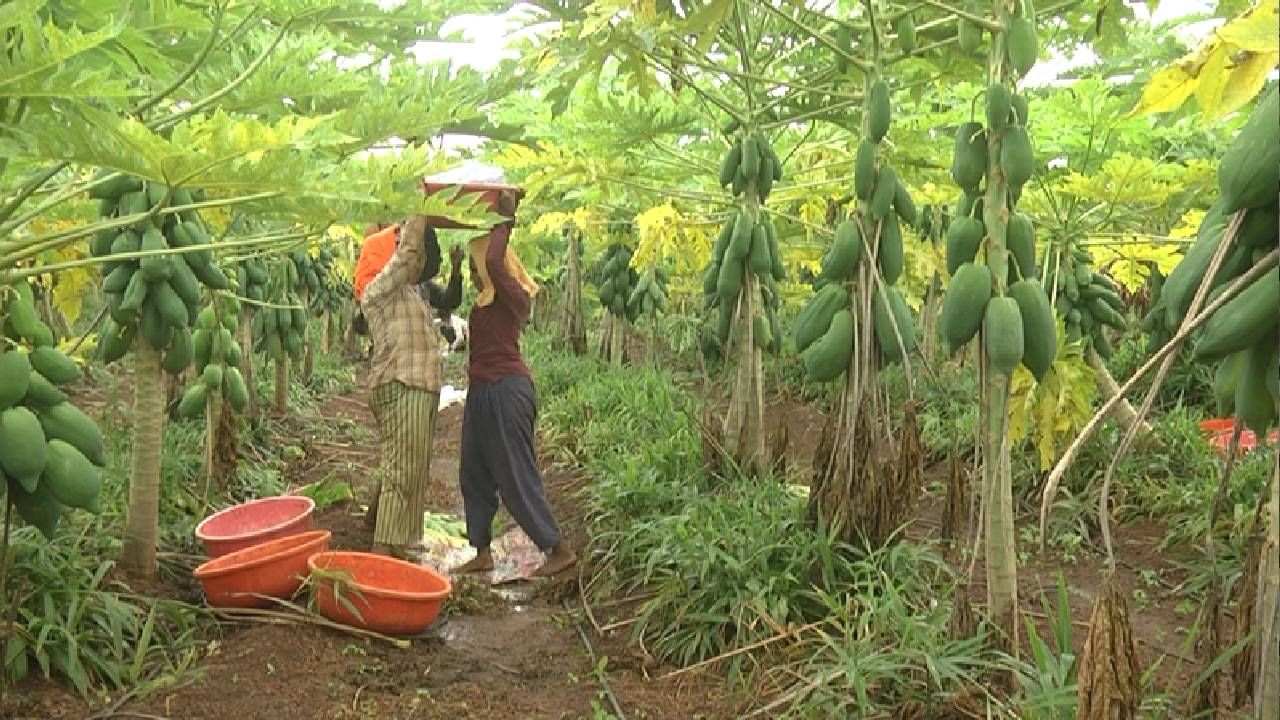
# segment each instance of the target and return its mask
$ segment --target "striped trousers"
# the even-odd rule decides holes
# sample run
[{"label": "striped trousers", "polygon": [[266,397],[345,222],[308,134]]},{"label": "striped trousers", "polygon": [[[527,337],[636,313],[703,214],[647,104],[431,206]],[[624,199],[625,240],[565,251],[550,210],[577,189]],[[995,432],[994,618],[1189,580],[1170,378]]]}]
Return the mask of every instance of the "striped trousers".
[{"label": "striped trousers", "polygon": [[374,543],[398,548],[404,548],[421,541],[425,504],[425,492],[429,477],[432,455],[434,426],[438,408],[438,393],[408,387],[396,380],[379,386],[371,394],[371,409],[378,423],[381,437],[382,453],[377,504],[374,534]]}]

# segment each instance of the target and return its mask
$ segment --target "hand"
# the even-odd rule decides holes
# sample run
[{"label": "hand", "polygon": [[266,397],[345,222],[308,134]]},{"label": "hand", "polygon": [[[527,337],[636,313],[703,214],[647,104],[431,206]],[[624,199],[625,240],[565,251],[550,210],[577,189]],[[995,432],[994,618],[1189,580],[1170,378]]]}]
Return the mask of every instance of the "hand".
[{"label": "hand", "polygon": [[519,197],[515,191],[509,190],[500,190],[497,201],[497,212],[506,217],[514,218],[519,200]]},{"label": "hand", "polygon": [[452,265],[452,267],[455,271],[460,270],[462,263],[465,258],[466,248],[461,244],[456,244],[450,251],[450,258]]}]

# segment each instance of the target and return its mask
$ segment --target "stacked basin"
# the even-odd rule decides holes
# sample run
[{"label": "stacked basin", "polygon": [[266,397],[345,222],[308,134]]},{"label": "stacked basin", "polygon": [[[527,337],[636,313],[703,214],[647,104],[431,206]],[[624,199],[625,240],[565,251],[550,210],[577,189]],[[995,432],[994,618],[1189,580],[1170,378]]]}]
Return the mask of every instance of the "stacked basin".
[{"label": "stacked basin", "polygon": [[340,623],[387,634],[411,635],[423,632],[436,618],[444,600],[452,590],[448,579],[428,568],[381,555],[356,552],[330,552],[331,531],[313,528],[314,500],[304,496],[287,495],[250,501],[217,512],[204,519],[195,530],[210,560],[199,566],[192,575],[201,583],[207,603],[216,608],[265,608],[296,596],[309,577],[316,608],[325,618]]}]

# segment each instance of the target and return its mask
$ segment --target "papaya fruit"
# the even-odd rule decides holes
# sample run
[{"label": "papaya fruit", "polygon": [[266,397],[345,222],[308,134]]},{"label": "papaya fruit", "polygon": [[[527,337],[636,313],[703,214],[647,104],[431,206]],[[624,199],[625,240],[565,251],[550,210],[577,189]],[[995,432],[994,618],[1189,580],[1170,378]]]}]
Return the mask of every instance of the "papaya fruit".
[{"label": "papaya fruit", "polygon": [[1277,187],[1280,183],[1280,94],[1274,84],[1258,101],[1250,116],[1222,157],[1218,169],[1218,180],[1224,215],[1228,216],[1238,210],[1265,206],[1277,203]]},{"label": "papaya fruit", "polygon": [[230,289],[230,284],[225,274],[211,261],[201,266],[192,266],[193,271],[197,277],[204,285],[213,290],[226,290]]},{"label": "papaya fruit", "polygon": [[813,295],[804,308],[798,313],[794,322],[794,332],[797,351],[802,352],[826,333],[836,313],[848,307],[848,293],[842,285],[832,284],[826,286]]},{"label": "papaya fruit", "polygon": [[754,180],[758,178],[760,170],[760,160],[759,147],[755,140],[754,134],[743,139],[742,144],[741,164],[740,167],[745,177],[749,181]]},{"label": "papaya fruit", "polygon": [[106,455],[103,437],[99,426],[77,407],[69,402],[63,402],[42,410],[38,414],[38,420],[45,436],[50,439],[60,439],[75,447],[97,466],[106,465]]},{"label": "papaya fruit", "polygon": [[732,183],[735,176],[741,163],[743,152],[741,142],[735,142],[730,147],[723,158],[719,174],[719,182],[721,187],[727,187]]},{"label": "papaya fruit", "polygon": [[992,280],[990,270],[983,264],[963,263],[953,275],[944,295],[941,313],[941,327],[952,354],[974,337],[982,325],[988,303],[992,293]]},{"label": "papaya fruit", "polygon": [[947,231],[945,249],[948,273],[954,276],[961,265],[974,261],[980,248],[985,232],[983,224],[979,220],[969,217],[959,217],[951,222]]},{"label": "papaya fruit", "polygon": [[137,178],[120,173],[116,173],[106,170],[99,170],[92,179],[93,186],[88,189],[88,196],[93,199],[116,202],[127,193],[136,192],[143,189],[142,181]]},{"label": "papaya fruit", "polygon": [[[172,271],[170,257],[163,255],[149,255],[140,259],[140,271],[148,282],[152,283],[167,280]],[[157,229],[152,228],[142,235],[141,252],[156,252],[168,249],[168,245],[162,233]]]},{"label": "papaya fruit", "polygon": [[223,366],[217,363],[210,363],[204,370],[201,375],[201,381],[207,386],[210,391],[217,391],[221,389],[223,378]]},{"label": "papaya fruit", "polygon": [[890,214],[896,194],[898,183],[898,177],[893,167],[886,162],[879,169],[869,206],[872,220],[878,222]]},{"label": "papaya fruit", "polygon": [[110,255],[118,255],[136,253],[141,250],[141,235],[133,230],[126,230],[119,233],[113,241],[110,251]]},{"label": "papaya fruit", "polygon": [[730,304],[741,290],[743,282],[743,262],[739,259],[727,257],[721,266],[717,281],[717,294],[723,304]]},{"label": "papaya fruit", "polygon": [[26,407],[18,406],[0,412],[0,468],[11,478],[28,484],[39,477],[43,470],[47,461],[46,435],[36,414]]},{"label": "papaya fruit", "polygon": [[903,241],[897,216],[893,214],[888,214],[881,223],[880,236],[877,260],[881,274],[886,284],[893,285],[902,275],[905,265]]},{"label": "papaya fruit", "polygon": [[1103,360],[1108,360],[1112,357],[1113,351],[1112,345],[1102,325],[1096,323],[1090,332],[1090,337],[1093,349]]},{"label": "papaya fruit", "polygon": [[767,315],[763,314],[757,314],[753,319],[753,341],[756,347],[763,351],[768,351],[773,344],[772,330]]},{"label": "papaya fruit", "polygon": [[853,351],[854,329],[853,317],[849,310],[845,309],[836,312],[827,331],[815,342],[802,352],[802,359],[808,378],[816,382],[827,382],[838,378],[847,368]]},{"label": "papaya fruit", "polygon": [[755,222],[747,211],[741,210],[735,219],[733,232],[730,244],[727,250],[727,255],[735,260],[741,261],[749,255]]},{"label": "papaya fruit", "polygon": [[147,302],[143,307],[139,324],[139,330],[144,341],[154,349],[160,350],[168,346],[172,339],[173,327],[163,319],[155,303]]},{"label": "papaya fruit", "polygon": [[855,193],[859,199],[869,200],[875,185],[876,177],[876,145],[867,139],[862,139],[855,154],[854,175],[854,185]]},{"label": "papaya fruit", "polygon": [[100,356],[103,362],[107,364],[113,363],[123,357],[128,351],[132,344],[137,328],[136,324],[121,325],[112,319],[104,329],[100,336],[99,345]]},{"label": "papaya fruit", "polygon": [[720,303],[717,321],[716,336],[721,346],[727,345],[732,329],[732,325],[734,317],[734,309],[729,303]]},{"label": "papaya fruit", "polygon": [[97,514],[101,510],[99,500],[101,488],[101,480],[98,469],[76,448],[62,440],[53,439],[48,442],[48,460],[41,477],[41,483],[57,501],[64,506],[86,510]]},{"label": "papaya fruit", "polygon": [[1022,186],[1031,178],[1034,171],[1034,157],[1029,137],[1024,126],[1015,125],[1007,127],[1003,135],[1000,153],[1000,164],[1008,183],[1012,186]]},{"label": "papaya fruit", "polygon": [[1035,266],[1036,252],[1034,228],[1030,219],[1027,215],[1019,212],[1013,212],[1009,217],[1006,234],[1006,246],[1011,256],[1016,273],[1011,272],[1009,276],[1021,279],[1031,278],[1035,276]]},{"label": "papaya fruit", "polygon": [[29,358],[32,367],[52,383],[57,384],[64,384],[79,379],[81,374],[79,367],[74,361],[59,350],[52,347],[40,347],[31,352]]},{"label": "papaya fruit", "polygon": [[989,85],[986,94],[985,110],[988,128],[992,130],[1000,130],[1007,126],[1012,106],[1012,96],[1008,87],[1004,83],[997,82]]},{"label": "papaya fruit", "polygon": [[1213,361],[1248,348],[1266,338],[1274,341],[1278,322],[1276,309],[1280,306],[1280,268],[1273,268],[1255,281],[1214,313],[1205,324],[1194,349],[1194,356],[1200,361]]},{"label": "papaya fruit", "polygon": [[1085,301],[1085,305],[1094,319],[1101,324],[1111,327],[1118,330],[1124,330],[1127,325],[1123,316],[1108,304],[1100,297],[1096,297]]},{"label": "papaya fruit", "polygon": [[1237,242],[1241,245],[1252,248],[1260,248],[1268,251],[1275,248],[1277,244],[1278,232],[1280,228],[1280,203],[1274,203],[1248,209],[1242,222],[1237,232]]},{"label": "papaya fruit", "polygon": [[1057,346],[1056,323],[1050,301],[1041,284],[1031,279],[1026,279],[1010,284],[1007,295],[1017,303],[1022,323],[1022,335],[1024,346],[1021,360],[1038,382],[1043,380],[1056,358]]},{"label": "papaya fruit", "polygon": [[68,396],[42,375],[33,369],[29,374],[25,395],[22,399],[22,403],[32,409],[37,410],[52,407],[66,401]]},{"label": "papaya fruit", "polygon": [[957,128],[951,170],[951,177],[958,186],[971,193],[976,192],[985,177],[988,157],[986,132],[980,123],[972,122],[964,122]]},{"label": "papaya fruit", "polygon": [[897,288],[891,286],[885,288],[883,295],[879,292],[873,292],[873,318],[875,335],[879,349],[886,364],[890,364],[902,361],[904,348],[908,354],[916,348],[916,333],[910,309]]},{"label": "papaya fruit", "polygon": [[226,368],[223,386],[224,396],[235,411],[239,412],[244,410],[248,403],[248,390],[244,379],[238,367],[230,366]]},{"label": "papaya fruit", "polygon": [[189,319],[186,305],[168,282],[163,280],[152,283],[148,295],[148,304],[154,304],[162,319],[168,324],[176,328],[183,328],[188,325]]},{"label": "papaya fruit", "polygon": [[833,243],[823,259],[821,270],[821,277],[837,282],[847,280],[854,271],[863,254],[863,245],[860,228],[856,219],[848,218],[837,226]]},{"label": "papaya fruit", "polygon": [[199,281],[188,264],[182,261],[170,262],[171,271],[167,282],[185,305],[199,304],[201,298]]},{"label": "papaya fruit", "polygon": [[1165,307],[1166,325],[1172,328],[1180,325],[1218,247],[1229,217],[1223,214],[1224,203],[1221,199],[1209,208],[1197,231],[1197,238],[1165,280],[1161,287],[1161,297]]},{"label": "papaya fruit", "polygon": [[1228,417],[1234,414],[1236,389],[1246,351],[1241,351],[1224,358],[1215,369],[1212,384],[1212,389],[1215,401],[1218,417]]},{"label": "papaya fruit", "polygon": [[[11,300],[5,307],[8,317],[9,324],[20,337],[32,343],[40,333],[39,326],[42,324],[38,316],[33,303],[28,297],[20,296]],[[30,290],[26,286],[25,281],[21,281],[19,285],[27,290],[26,295],[30,295]]]},{"label": "papaya fruit", "polygon": [[771,220],[766,215],[764,223],[768,241],[771,265],[770,272],[774,281],[779,282],[786,280],[786,270],[783,261],[777,235],[776,229]]},{"label": "papaya fruit", "polygon": [[1034,65],[1039,55],[1039,40],[1034,23],[1029,17],[1018,17],[1011,20],[1006,37],[1006,51],[1011,68],[1020,76],[1025,76]]},{"label": "papaya fruit", "polygon": [[146,182],[147,199],[150,206],[154,207],[167,205],[167,200],[169,193],[169,187],[163,184],[154,182]]},{"label": "papaya fruit", "polygon": [[1024,95],[1014,95],[1011,102],[1010,123],[1028,126],[1029,122],[1029,99]]},{"label": "papaya fruit", "polygon": [[[720,261],[713,261],[708,265],[703,274],[703,295],[710,296],[716,293],[721,265]],[[603,294],[600,297],[602,305],[608,305]],[[255,316],[256,319],[261,316]]]},{"label": "papaya fruit", "polygon": [[164,370],[173,375],[178,375],[191,364],[193,355],[193,341],[191,332],[186,327],[177,327],[169,347],[163,356],[161,364]]},{"label": "papaya fruit", "polygon": [[877,80],[870,88],[867,98],[867,113],[866,128],[869,138],[876,143],[881,142],[889,130],[891,119],[890,96],[887,84],[882,80]]},{"label": "papaya fruit", "polygon": [[958,43],[962,50],[967,53],[974,53],[980,48],[983,37],[983,31],[982,27],[966,19],[962,18],[958,21]]},{"label": "papaya fruit", "polygon": [[30,361],[26,352],[18,349],[11,349],[0,353],[0,411],[8,409],[23,399],[28,391],[32,368]]},{"label": "papaya fruit", "polygon": [[909,226],[916,227],[918,220],[918,211],[905,184],[898,178],[893,202],[894,208],[901,220]]},{"label": "papaya fruit", "polygon": [[130,278],[129,282],[122,296],[119,309],[125,318],[135,317],[142,308],[149,291],[149,286],[141,272],[134,272]]},{"label": "papaya fruit", "polygon": [[24,522],[36,528],[48,540],[53,540],[61,517],[62,508],[56,499],[49,493],[48,489],[38,485],[30,492],[10,479],[9,492],[15,509]]},{"label": "papaya fruit", "polygon": [[[223,357],[223,361],[227,366],[237,367],[241,365],[242,359],[242,350],[239,344],[233,340],[224,347]],[[663,292],[659,289],[654,293],[650,293],[649,297],[653,297],[660,300],[659,305],[665,304],[665,295],[660,294]]]},{"label": "papaya fruit", "polygon": [[767,231],[762,223],[758,223],[754,226],[749,255],[749,265],[752,272],[761,277],[771,274],[773,265],[769,245]]},{"label": "papaya fruit", "polygon": [[102,288],[105,293],[123,293],[128,286],[130,280],[134,272],[134,268],[128,264],[123,264],[118,266],[104,276]]},{"label": "papaya fruit", "polygon": [[916,46],[917,34],[914,19],[911,13],[905,13],[898,18],[894,24],[896,35],[896,43],[900,51],[905,54],[909,54],[913,52]]},{"label": "papaya fruit", "polygon": [[983,322],[984,345],[991,367],[1002,374],[1010,377],[1023,358],[1025,343],[1020,308],[1015,299],[1007,296],[991,298],[987,305]]},{"label": "papaya fruit", "polygon": [[179,402],[178,411],[181,418],[192,419],[199,417],[205,411],[208,388],[203,382],[196,382],[185,390]]},{"label": "papaya fruit", "polygon": [[118,233],[113,230],[105,230],[95,233],[91,238],[89,247],[91,256],[97,258],[104,257],[110,255],[112,245]]},{"label": "papaya fruit", "polygon": [[1272,368],[1275,355],[1280,347],[1275,336],[1270,336],[1244,350],[1236,386],[1235,401],[1235,414],[1245,426],[1259,437],[1264,437],[1276,423],[1276,409],[1274,397],[1267,387],[1273,382],[1268,380],[1268,371]]}]

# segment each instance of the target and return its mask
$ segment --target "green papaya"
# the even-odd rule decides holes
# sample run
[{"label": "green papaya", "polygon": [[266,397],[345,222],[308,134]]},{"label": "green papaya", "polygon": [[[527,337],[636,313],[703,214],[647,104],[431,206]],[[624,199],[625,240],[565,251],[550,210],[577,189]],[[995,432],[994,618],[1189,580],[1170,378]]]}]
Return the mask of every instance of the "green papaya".
[{"label": "green papaya", "polygon": [[186,327],[177,327],[170,345],[162,359],[162,368],[167,372],[173,375],[178,375],[191,364],[193,355],[193,341],[191,332]]},{"label": "green papaya", "polygon": [[88,191],[88,196],[93,199],[117,202],[124,194],[143,190],[142,180],[127,175],[106,170],[99,170],[92,179],[93,184]]},{"label": "green papaya", "polygon": [[958,43],[962,50],[967,53],[973,53],[977,51],[981,45],[983,37],[983,31],[982,27],[966,19],[962,18],[958,22]]},{"label": "green papaya", "polygon": [[836,313],[848,307],[848,293],[842,285],[832,284],[826,286],[813,295],[807,304],[796,317],[794,324],[794,332],[797,351],[802,352],[826,333]]},{"label": "green papaya", "polygon": [[954,276],[959,268],[964,264],[974,261],[981,246],[985,232],[983,224],[978,219],[967,217],[959,217],[951,222],[947,230],[945,250],[948,273]]},{"label": "green papaya", "polygon": [[721,187],[726,187],[731,184],[742,160],[743,152],[741,142],[734,142],[726,153],[722,161],[719,176],[719,182]]},{"label": "green papaya", "polygon": [[735,299],[741,290],[743,282],[743,261],[727,256],[721,266],[717,282],[717,294],[723,304],[729,304]]},{"label": "green papaya", "polygon": [[908,354],[916,348],[916,334],[910,308],[896,287],[885,287],[884,297],[880,292],[873,292],[873,317],[875,334],[878,346],[886,363],[891,364],[902,360],[904,348]]},{"label": "green papaya", "polygon": [[979,122],[964,122],[957,129],[951,169],[951,177],[958,186],[970,193],[976,192],[986,175],[988,154],[986,131]]},{"label": "green papaya", "polygon": [[1032,177],[1034,170],[1034,157],[1029,137],[1024,126],[1014,125],[1008,127],[1003,134],[1000,153],[1000,164],[1008,183],[1012,186],[1022,186]]},{"label": "green papaya", "polygon": [[1010,124],[1017,124],[1025,126],[1029,126],[1029,99],[1024,95],[1014,95],[1011,104]]},{"label": "green papaya", "polygon": [[848,279],[854,271],[863,254],[863,246],[860,228],[856,219],[848,218],[840,223],[835,230],[835,238],[822,263],[821,276],[831,281],[843,281]]},{"label": "green papaya", "polygon": [[122,325],[111,319],[100,336],[99,348],[101,360],[106,364],[112,363],[123,357],[132,345],[137,328],[136,324]]},{"label": "green papaya", "polygon": [[739,212],[734,224],[733,235],[726,254],[739,262],[748,256],[754,231],[755,221],[747,211],[743,210]]},{"label": "green papaya", "polygon": [[25,522],[34,527],[48,540],[53,540],[61,515],[61,506],[45,487],[37,485],[33,491],[28,491],[15,482],[9,482],[9,492],[14,508]]},{"label": "green papaya", "polygon": [[754,228],[749,255],[749,265],[752,272],[762,277],[771,273],[773,264],[768,241],[768,236],[763,223],[757,223]]},{"label": "green papaya", "polygon": [[1224,358],[1215,369],[1212,386],[1218,417],[1229,417],[1234,413],[1236,389],[1245,355],[1248,351],[1242,351]]},{"label": "green papaya", "polygon": [[60,439],[75,447],[97,466],[106,465],[106,455],[103,437],[99,426],[77,407],[69,402],[62,402],[46,409],[41,409],[38,415],[39,424],[43,431],[44,436],[50,439]]},{"label": "green papaya", "polygon": [[41,483],[58,502],[65,506],[87,510],[96,514],[101,510],[99,500],[101,488],[101,480],[98,469],[76,448],[62,440],[53,439],[48,442],[48,460],[41,478]]},{"label": "green papaya", "polygon": [[992,130],[1001,130],[1007,125],[1012,107],[1012,97],[1008,86],[999,82],[990,84],[986,93],[986,101],[985,108],[988,128]]},{"label": "green papaya", "polygon": [[[8,320],[14,331],[21,337],[31,342],[40,335],[40,327],[42,323],[38,316],[33,303],[25,297],[11,299],[4,308],[8,315]],[[25,281],[22,281],[22,287],[26,286]]]},{"label": "green papaya", "polygon": [[131,277],[121,299],[119,309],[124,318],[135,317],[142,308],[149,291],[149,285],[141,272],[134,272]]},{"label": "green papaya", "polygon": [[240,412],[247,407],[249,395],[245,381],[238,367],[227,366],[223,384],[224,395],[235,411]]},{"label": "green papaya", "polygon": [[57,384],[64,384],[79,379],[81,374],[79,367],[74,361],[59,350],[52,347],[40,347],[31,352],[29,358],[31,366],[51,382]]},{"label": "green papaya", "polygon": [[[0,411],[6,410],[23,399],[28,391],[32,368],[31,363],[26,352],[19,349],[11,349],[7,351],[0,352]],[[0,344],[1,350],[4,344]]]},{"label": "green papaya", "polygon": [[759,147],[755,140],[755,136],[753,135],[745,138],[742,143],[741,169],[743,173],[748,181],[754,180],[758,178],[760,173],[760,159]]},{"label": "green papaya", "polygon": [[115,238],[112,243],[110,251],[110,255],[117,255],[137,253],[141,250],[142,235],[132,230],[126,230],[119,233]]},{"label": "green papaya", "polygon": [[764,223],[768,241],[771,264],[770,273],[774,281],[779,282],[786,280],[787,275],[781,252],[776,230],[771,220],[766,216]]},{"label": "green papaya", "polygon": [[223,369],[221,365],[216,363],[210,363],[203,371],[201,377],[201,381],[207,386],[210,391],[220,391],[223,379]]},{"label": "green papaya", "polygon": [[964,263],[958,268],[945,292],[941,312],[941,325],[944,337],[953,353],[972,339],[981,327],[992,292],[992,279],[990,271],[984,264]]},{"label": "green papaya", "polygon": [[830,326],[822,336],[802,352],[802,359],[809,379],[816,382],[827,382],[835,379],[845,372],[853,353],[854,325],[853,317],[848,309],[837,311],[832,319]]},{"label": "green papaya", "polygon": [[52,407],[66,401],[68,396],[42,375],[34,369],[30,371],[25,395],[22,399],[22,403],[30,408],[37,410]]},{"label": "green papaya", "polygon": [[0,468],[11,478],[28,483],[39,477],[47,461],[46,436],[35,413],[26,407],[18,406],[0,412]]},{"label": "green papaya", "polygon": [[1250,347],[1266,338],[1274,340],[1278,321],[1276,310],[1280,305],[1280,268],[1273,268],[1255,281],[1214,313],[1205,324],[1194,350],[1194,356],[1201,361],[1217,360]]},{"label": "green papaya", "polygon": [[[1222,157],[1218,169],[1219,187],[1224,208],[1224,216],[1242,209],[1271,205],[1277,202],[1277,187],[1280,183],[1280,93],[1274,85],[1259,99],[1250,116]],[[1275,240],[1273,227],[1272,244]]]},{"label": "green papaya", "polygon": [[1043,380],[1056,358],[1057,346],[1056,323],[1050,301],[1042,285],[1032,279],[1026,279],[1010,284],[1007,295],[1016,302],[1020,313],[1024,348],[1021,360],[1038,382]]},{"label": "green papaya", "polygon": [[878,222],[887,216],[892,210],[898,184],[898,177],[893,167],[886,162],[880,167],[869,205],[872,220]]},{"label": "green papaya", "polygon": [[881,274],[886,284],[893,285],[901,276],[905,267],[905,262],[903,242],[897,216],[889,213],[884,219],[881,224],[878,254],[877,260]]},{"label": "green papaya", "polygon": [[152,283],[148,295],[148,304],[154,304],[162,319],[170,325],[176,328],[187,327],[189,319],[186,305],[173,288],[169,282],[163,280]]},{"label": "green papaya", "polygon": [[1006,37],[1006,47],[1007,55],[1010,65],[1017,75],[1024,76],[1035,65],[1039,52],[1039,41],[1034,23],[1031,19],[1024,17],[1018,17],[1011,21]]},{"label": "green papaya", "polygon": [[896,41],[898,47],[901,52],[905,54],[909,54],[913,52],[916,46],[917,37],[916,28],[913,17],[911,13],[905,13],[898,18],[895,23]]},{"label": "green papaya", "polygon": [[983,325],[984,344],[991,367],[999,373],[1010,376],[1021,362],[1024,355],[1024,344],[1023,323],[1018,303],[1011,297],[992,297],[987,304]]},{"label": "green papaya", "polygon": [[1268,380],[1268,372],[1274,368],[1274,359],[1280,345],[1274,335],[1266,338],[1244,351],[1236,387],[1235,404],[1235,414],[1246,427],[1262,439],[1276,424],[1276,407],[1274,397],[1268,388],[1274,381]]},{"label": "green papaya", "polygon": [[194,419],[203,414],[205,410],[208,387],[202,382],[197,382],[187,388],[179,402],[178,411],[180,417],[187,419]]},{"label": "green papaya", "polygon": [[171,271],[167,282],[185,305],[199,304],[201,298],[199,281],[188,264],[182,261],[170,262]]},{"label": "green papaya", "polygon": [[[140,259],[140,271],[149,283],[154,283],[168,279],[172,271],[170,257],[163,255],[149,255]],[[167,250],[168,246],[162,233],[156,229],[149,229],[142,236],[141,248],[142,252],[157,252]]]},{"label": "green papaya", "polygon": [[1009,218],[1006,233],[1006,245],[1016,270],[1016,278],[1025,279],[1034,277],[1036,270],[1035,265],[1036,255],[1035,236],[1033,224],[1028,216],[1019,212],[1012,212]]},{"label": "green papaya", "polygon": [[876,148],[874,143],[867,139],[863,139],[859,144],[855,157],[854,172],[854,185],[855,193],[859,199],[870,200],[876,181]]},{"label": "green papaya", "polygon": [[134,272],[134,268],[128,264],[123,264],[118,266],[104,276],[102,288],[105,293],[123,293],[128,286],[130,280]]},{"label": "green papaya", "polygon": [[909,226],[916,227],[918,220],[918,211],[905,184],[899,178],[897,184],[893,202],[894,208],[901,220]]},{"label": "green papaya", "polygon": [[192,268],[197,277],[204,285],[213,290],[230,290],[230,284],[225,274],[210,260],[207,264],[197,266],[193,265]]},{"label": "green papaya", "polygon": [[163,319],[155,302],[146,302],[143,307],[139,324],[139,330],[143,338],[153,349],[160,350],[168,346],[172,339],[173,327]]},{"label": "green papaya", "polygon": [[886,83],[882,80],[878,80],[870,88],[867,99],[867,113],[866,128],[869,138],[876,143],[881,142],[889,130],[891,119],[890,94]]}]

